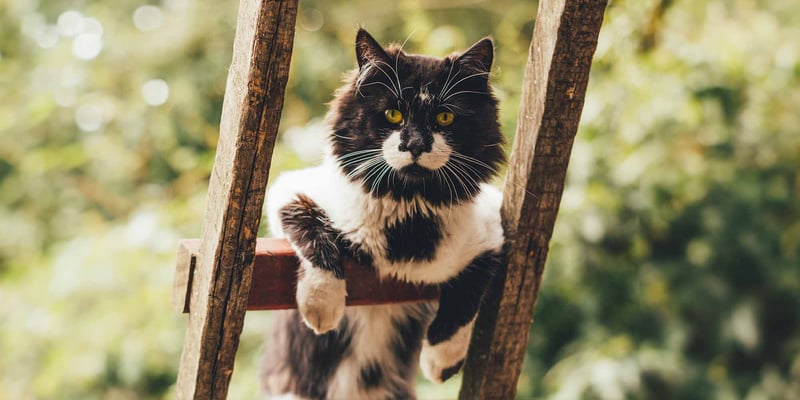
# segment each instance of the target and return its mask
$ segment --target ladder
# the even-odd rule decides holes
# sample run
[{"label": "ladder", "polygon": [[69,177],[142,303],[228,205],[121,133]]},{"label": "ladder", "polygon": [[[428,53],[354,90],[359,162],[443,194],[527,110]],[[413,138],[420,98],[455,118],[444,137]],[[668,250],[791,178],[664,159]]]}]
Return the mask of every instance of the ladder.
[{"label": "ladder", "polygon": [[[177,383],[178,399],[226,399],[235,358],[246,310],[293,308],[297,260],[284,240],[257,239],[268,176],[282,108],[293,44],[298,0],[240,0],[233,54],[224,99],[216,156],[210,180],[201,238],[180,241],[173,291],[173,305],[189,315]],[[582,111],[592,58],[608,0],[540,0],[523,81],[518,123],[505,184],[501,214],[509,247],[508,262],[491,284],[481,307],[464,367],[460,399],[514,399],[536,301],[564,185],[571,149]],[[395,282],[381,282],[363,266],[347,265],[348,305],[379,304],[436,299],[436,288],[414,286]]]}]

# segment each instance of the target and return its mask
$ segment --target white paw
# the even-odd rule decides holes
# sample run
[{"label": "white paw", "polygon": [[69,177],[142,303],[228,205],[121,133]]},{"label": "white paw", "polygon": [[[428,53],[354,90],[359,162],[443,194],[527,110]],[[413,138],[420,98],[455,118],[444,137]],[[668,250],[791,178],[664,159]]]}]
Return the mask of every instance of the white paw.
[{"label": "white paw", "polygon": [[461,328],[449,339],[432,346],[427,339],[424,340],[420,357],[420,365],[423,375],[429,380],[435,383],[442,383],[448,379],[459,371],[468,351],[473,325],[472,321],[469,324]]},{"label": "white paw", "polygon": [[318,335],[328,332],[337,328],[344,314],[345,306],[346,288],[345,281],[337,278],[330,272],[309,265],[305,267],[301,277],[298,281],[296,297],[299,311],[306,325]]}]

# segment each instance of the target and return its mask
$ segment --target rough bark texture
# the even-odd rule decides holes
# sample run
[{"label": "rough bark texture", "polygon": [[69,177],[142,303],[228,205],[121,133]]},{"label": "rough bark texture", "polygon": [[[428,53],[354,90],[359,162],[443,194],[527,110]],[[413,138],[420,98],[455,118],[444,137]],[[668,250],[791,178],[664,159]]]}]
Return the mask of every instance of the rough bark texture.
[{"label": "rough bark texture", "polygon": [[523,84],[522,101],[517,130],[504,191],[502,215],[510,249],[507,267],[495,279],[480,311],[465,368],[460,399],[513,399],[526,347],[535,304],[559,205],[572,146],[580,118],[592,60],[606,5],[606,0],[540,0],[539,7]]},{"label": "rough bark texture", "polygon": [[[247,310],[272,310],[296,308],[296,284],[299,262],[294,251],[285,239],[258,238],[256,246],[253,270]],[[346,302],[347,306],[370,305],[438,300],[438,289],[434,286],[420,286],[389,279],[379,279],[373,268],[357,264],[354,260],[346,259],[343,266],[347,284],[347,295]],[[191,290],[193,270],[196,265],[196,259],[199,252],[200,241],[196,239],[184,239],[179,243],[178,258],[173,289],[173,305],[178,312],[189,313],[189,305],[187,291]]]},{"label": "rough bark texture", "polygon": [[298,0],[241,0],[231,66],[228,77],[215,164],[211,175],[201,244],[192,286],[191,308],[177,383],[177,398],[182,399],[225,399],[233,369],[233,363],[242,327],[249,293],[255,246],[273,148],[280,118],[292,49]]}]

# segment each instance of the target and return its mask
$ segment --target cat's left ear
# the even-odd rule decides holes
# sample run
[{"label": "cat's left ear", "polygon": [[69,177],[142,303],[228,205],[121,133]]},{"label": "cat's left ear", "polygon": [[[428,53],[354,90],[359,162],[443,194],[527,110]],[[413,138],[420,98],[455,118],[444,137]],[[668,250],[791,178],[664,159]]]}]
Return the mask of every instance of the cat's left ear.
[{"label": "cat's left ear", "polygon": [[365,30],[362,28],[358,30],[356,38],[356,54],[359,68],[363,68],[364,64],[369,63],[375,63],[382,62],[388,64],[390,59],[381,45]]},{"label": "cat's left ear", "polygon": [[493,41],[490,37],[485,37],[474,44],[457,58],[456,62],[460,64],[480,72],[489,72],[493,61],[494,46]]}]

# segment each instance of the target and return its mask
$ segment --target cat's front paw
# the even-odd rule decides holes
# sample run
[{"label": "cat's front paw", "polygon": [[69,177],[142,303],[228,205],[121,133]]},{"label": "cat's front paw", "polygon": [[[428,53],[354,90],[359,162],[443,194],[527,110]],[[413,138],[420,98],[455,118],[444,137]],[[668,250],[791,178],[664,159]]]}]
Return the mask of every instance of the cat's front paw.
[{"label": "cat's front paw", "polygon": [[429,380],[436,383],[442,383],[460,371],[468,350],[471,337],[472,327],[472,322],[470,324],[459,329],[452,337],[432,346],[426,338],[423,342],[422,350],[420,356],[420,365],[423,375]]},{"label": "cat's front paw", "polygon": [[302,275],[298,281],[296,297],[299,312],[305,324],[318,335],[328,332],[337,328],[344,314],[346,291],[345,280],[336,278],[331,272],[314,267],[305,268]]}]

